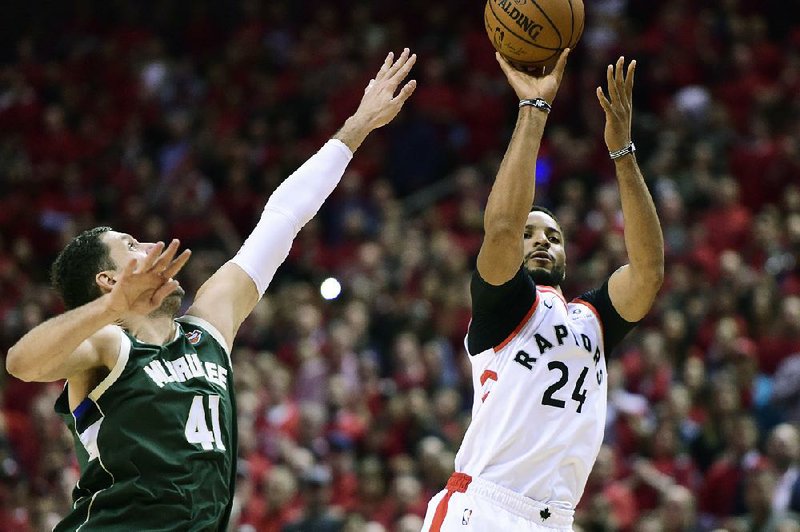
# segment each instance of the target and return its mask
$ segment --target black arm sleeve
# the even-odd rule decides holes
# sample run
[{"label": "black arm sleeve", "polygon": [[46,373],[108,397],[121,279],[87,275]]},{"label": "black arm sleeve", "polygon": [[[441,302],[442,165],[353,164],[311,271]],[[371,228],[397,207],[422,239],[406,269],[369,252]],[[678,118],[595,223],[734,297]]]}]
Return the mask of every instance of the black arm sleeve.
[{"label": "black arm sleeve", "polygon": [[608,292],[608,280],[599,288],[591,290],[579,296],[577,299],[584,301],[592,305],[597,312],[603,329],[604,345],[604,353],[609,356],[611,352],[622,340],[639,322],[629,322],[622,318],[614,307],[610,299]]},{"label": "black arm sleeve", "polygon": [[536,286],[522,267],[516,275],[503,285],[495,286],[487,283],[476,270],[472,278],[470,288],[472,300],[472,317],[467,336],[468,353],[474,355],[500,344],[509,336],[525,317],[536,300]]}]

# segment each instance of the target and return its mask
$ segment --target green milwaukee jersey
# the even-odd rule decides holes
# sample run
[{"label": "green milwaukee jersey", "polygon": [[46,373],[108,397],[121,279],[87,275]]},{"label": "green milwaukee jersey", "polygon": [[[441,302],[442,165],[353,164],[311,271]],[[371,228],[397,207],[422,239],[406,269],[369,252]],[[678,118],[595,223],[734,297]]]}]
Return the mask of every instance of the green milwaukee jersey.
[{"label": "green milwaukee jersey", "polygon": [[69,410],[68,383],[56,403],[56,411],[61,414],[73,434],[81,471],[80,479],[73,492],[73,509],[53,531],[63,531],[225,531],[230,516],[235,482],[237,438],[236,413],[231,362],[224,338],[212,325],[196,317],[186,316],[178,319],[175,339],[164,346],[145,344],[123,331],[118,362],[108,375],[73,412]]}]

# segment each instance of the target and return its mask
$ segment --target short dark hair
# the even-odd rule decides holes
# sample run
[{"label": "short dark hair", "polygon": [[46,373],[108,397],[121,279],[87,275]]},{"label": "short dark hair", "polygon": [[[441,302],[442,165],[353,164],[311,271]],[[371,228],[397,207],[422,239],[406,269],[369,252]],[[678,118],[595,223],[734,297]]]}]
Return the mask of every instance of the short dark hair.
[{"label": "short dark hair", "polygon": [[101,239],[101,235],[111,230],[111,227],[101,226],[84,231],[74,238],[58,255],[51,268],[51,282],[62,298],[66,307],[72,309],[85,304],[101,296],[102,292],[95,281],[96,274],[107,269],[112,269],[116,267],[110,256],[108,247]]},{"label": "short dark hair", "polygon": [[558,221],[556,217],[552,211],[545,207],[536,205],[532,205],[530,212],[542,212],[546,214],[552,218],[558,223]]}]

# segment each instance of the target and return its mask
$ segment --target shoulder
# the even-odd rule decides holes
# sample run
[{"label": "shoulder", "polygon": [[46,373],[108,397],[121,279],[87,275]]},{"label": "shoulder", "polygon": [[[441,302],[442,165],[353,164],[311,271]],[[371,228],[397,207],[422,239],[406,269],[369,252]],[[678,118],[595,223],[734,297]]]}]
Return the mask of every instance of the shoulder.
[{"label": "shoulder", "polygon": [[505,307],[510,301],[520,302],[524,304],[532,302],[536,295],[536,285],[521,267],[516,274],[508,281],[501,285],[493,285],[484,280],[476,269],[471,280],[470,288],[472,299],[473,311],[479,310],[483,307],[488,307],[489,310],[494,310],[494,307]]},{"label": "shoulder", "polygon": [[76,365],[80,368],[68,374],[67,380],[75,383],[84,382],[98,382],[98,374],[107,374],[114,371],[119,371],[126,365],[131,346],[131,342],[122,329],[116,325],[107,325],[96,332],[81,344],[73,355],[80,358]]},{"label": "shoulder", "polygon": [[230,355],[230,347],[224,335],[212,324],[206,320],[197,316],[191,314],[187,314],[175,320],[181,325],[190,343],[195,343],[193,340],[199,341],[202,334],[205,333],[212,338],[223,350],[226,354]]},{"label": "shoulder", "polygon": [[490,284],[481,278],[480,274],[476,271],[473,276],[471,285],[472,307],[472,320],[468,329],[467,346],[469,354],[475,355],[491,348],[501,346],[523,326],[535,310],[537,298],[536,286],[524,270],[520,268],[516,275],[506,283],[498,286]]},{"label": "shoulder", "polygon": [[603,319],[600,313],[592,303],[581,298],[575,298],[567,303],[568,312],[573,319],[594,319],[602,325]]},{"label": "shoulder", "polygon": [[104,366],[110,369],[116,366],[121,349],[125,344],[130,345],[130,342],[121,327],[112,324],[105,326],[92,335],[88,341],[94,351],[99,366]]},{"label": "shoulder", "polygon": [[571,316],[575,319],[596,319],[603,335],[605,353],[609,353],[639,322],[629,322],[622,318],[611,302],[608,290],[608,279],[602,286],[585,292],[573,300],[570,305]]},{"label": "shoulder", "polygon": [[586,300],[581,297],[577,297],[568,302],[568,310],[570,317],[574,320],[592,320],[597,321],[601,329],[608,320],[604,307],[600,304],[600,308],[604,311],[599,310],[591,300]]},{"label": "shoulder", "polygon": [[589,290],[581,294],[570,302],[571,311],[578,313],[584,313],[588,310],[601,324],[622,319],[611,302],[608,291],[608,281],[606,280],[600,287]]}]

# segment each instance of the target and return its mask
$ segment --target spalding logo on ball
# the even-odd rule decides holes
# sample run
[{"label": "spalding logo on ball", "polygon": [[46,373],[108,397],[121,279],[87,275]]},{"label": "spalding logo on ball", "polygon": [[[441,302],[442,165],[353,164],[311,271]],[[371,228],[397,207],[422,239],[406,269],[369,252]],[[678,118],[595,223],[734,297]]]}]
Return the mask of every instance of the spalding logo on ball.
[{"label": "spalding logo on ball", "polygon": [[563,48],[573,48],[581,37],[584,26],[584,6],[582,0],[487,0],[484,12],[484,20],[487,33],[495,49],[515,65],[526,67],[553,66]]}]

